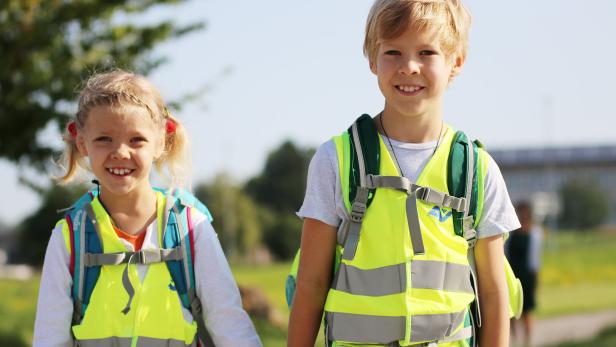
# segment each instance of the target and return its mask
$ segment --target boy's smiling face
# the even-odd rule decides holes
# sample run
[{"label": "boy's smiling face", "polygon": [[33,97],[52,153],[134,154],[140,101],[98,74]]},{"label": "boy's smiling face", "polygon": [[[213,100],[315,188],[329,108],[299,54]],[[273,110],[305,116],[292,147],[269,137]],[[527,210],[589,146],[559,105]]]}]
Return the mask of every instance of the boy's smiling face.
[{"label": "boy's smiling face", "polygon": [[371,71],[377,76],[380,89],[385,98],[385,105],[384,114],[390,114],[395,117],[427,117],[440,119],[443,95],[450,81],[460,70],[464,59],[454,57],[444,52],[441,46],[438,33],[428,30],[417,30],[410,25],[401,35],[395,38],[379,41],[378,50],[375,58],[370,65]]}]

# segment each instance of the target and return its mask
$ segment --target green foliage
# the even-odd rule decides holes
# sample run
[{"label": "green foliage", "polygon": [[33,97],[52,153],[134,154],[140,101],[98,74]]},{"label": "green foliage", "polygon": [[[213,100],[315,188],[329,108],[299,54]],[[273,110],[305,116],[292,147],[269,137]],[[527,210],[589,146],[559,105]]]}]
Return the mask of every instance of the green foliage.
[{"label": "green foliage", "polygon": [[195,195],[203,202],[207,205],[214,218],[214,225],[216,229],[223,248],[228,256],[233,257],[239,254],[247,255],[259,245],[261,241],[262,228],[259,222],[259,215],[257,207],[251,198],[241,191],[239,186],[231,182],[228,175],[224,174],[219,174],[211,183],[199,185],[195,190]]},{"label": "green foliage", "polygon": [[[26,163],[42,170],[55,149],[48,144],[36,140],[41,131],[51,125],[58,130],[62,129],[70,114],[70,105],[76,97],[75,90],[91,72],[118,67],[144,74],[148,73],[164,62],[164,58],[152,56],[151,52],[156,45],[172,38],[176,38],[203,27],[203,23],[193,23],[183,26],[179,26],[170,21],[139,25],[131,22],[137,14],[160,5],[184,2],[182,0],[38,1],[5,0],[0,3],[0,156],[16,163]],[[127,17],[126,21],[119,23],[115,19],[119,16]]]},{"label": "green foliage", "polygon": [[559,218],[559,223],[562,228],[583,229],[590,229],[598,226],[605,222],[609,216],[610,210],[610,202],[609,197],[601,187],[594,182],[577,180],[572,180],[561,187],[560,191],[560,195],[562,203],[562,209]]},{"label": "green foliage", "polygon": [[16,261],[38,266],[42,264],[47,244],[50,237],[50,233],[53,227],[64,215],[58,211],[72,205],[86,190],[84,187],[71,188],[60,186],[54,186],[49,190],[44,192],[42,196],[42,202],[39,209],[24,219],[18,227],[18,246],[19,252],[16,256]]},{"label": "green foliage", "polygon": [[248,181],[245,190],[259,203],[261,207],[269,210],[262,213],[261,220],[264,230],[264,239],[265,243],[272,253],[281,259],[290,259],[295,253],[300,244],[301,232],[301,220],[296,217],[295,213],[301,205],[305,193],[307,169],[314,150],[298,148],[292,141],[285,141],[269,154],[264,168],[260,175]]},{"label": "green foliage", "polygon": [[278,213],[274,223],[266,225],[264,239],[265,243],[275,256],[276,255],[280,259],[292,259],[300,245],[302,224],[302,220],[293,213]]},{"label": "green foliage", "polygon": [[278,212],[295,212],[302,203],[305,191],[307,170],[310,159],[314,151],[302,149],[297,146],[291,141],[287,140],[269,154],[264,168],[260,175],[250,180],[246,185],[246,191],[258,202]]}]

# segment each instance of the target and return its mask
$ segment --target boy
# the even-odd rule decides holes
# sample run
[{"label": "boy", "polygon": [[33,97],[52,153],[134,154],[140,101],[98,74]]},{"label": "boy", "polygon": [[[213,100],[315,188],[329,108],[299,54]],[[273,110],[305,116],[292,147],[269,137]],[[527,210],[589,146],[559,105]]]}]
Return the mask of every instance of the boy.
[{"label": "boy", "polygon": [[[475,297],[471,283],[466,240],[454,234],[451,211],[420,201],[417,191],[375,187],[371,204],[360,222],[360,232],[348,226],[357,223],[355,202],[351,210],[346,194],[345,178],[348,174],[348,136],[340,136],[322,145],[313,158],[309,170],[306,197],[298,215],[304,219],[297,286],[290,317],[288,347],[313,346],[324,311],[326,320],[326,339],[329,346],[466,346],[473,331],[464,327],[470,316],[468,307]],[[380,138],[380,175],[398,176],[397,180],[447,192],[447,162],[454,131],[442,123],[443,95],[448,85],[460,71],[465,59],[470,16],[464,7],[456,0],[376,0],[367,19],[364,52],[385,99],[384,110],[373,119]],[[481,148],[478,157],[482,212],[475,222],[477,233],[475,258],[482,328],[474,337],[483,347],[507,346],[509,337],[508,296],[503,267],[503,234],[520,227],[498,166]],[[336,245],[345,246],[338,269],[332,274]]]}]

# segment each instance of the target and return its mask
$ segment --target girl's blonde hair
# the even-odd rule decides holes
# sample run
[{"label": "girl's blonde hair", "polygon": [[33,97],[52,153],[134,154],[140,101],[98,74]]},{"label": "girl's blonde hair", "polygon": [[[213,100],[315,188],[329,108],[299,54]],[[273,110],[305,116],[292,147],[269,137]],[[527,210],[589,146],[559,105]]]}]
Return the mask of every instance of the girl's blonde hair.
[{"label": "girl's blonde hair", "polygon": [[[189,143],[186,130],[178,120],[167,109],[159,92],[155,86],[143,76],[119,69],[110,72],[95,74],[88,79],[78,97],[78,109],[74,118],[68,122],[74,122],[78,132],[84,128],[90,110],[97,106],[108,106],[120,111],[125,111],[130,107],[142,107],[146,109],[155,123],[165,135],[164,139],[165,143],[163,154],[154,163],[156,170],[162,175],[167,177],[173,186],[186,186],[189,182],[191,169]],[[67,128],[62,136],[66,145],[61,159],[62,165],[65,169],[64,175],[58,178],[61,184],[66,184],[73,180],[81,169],[89,169],[77,148],[76,139]],[[167,131],[167,124],[169,120],[175,124],[175,131]]]},{"label": "girl's blonde hair", "polygon": [[440,44],[447,55],[464,58],[465,60],[468,48],[468,37],[471,21],[471,15],[459,0],[376,0],[371,9],[368,16],[363,50],[372,65],[375,60],[380,40],[394,39],[403,34],[408,27],[412,26],[418,30],[434,30],[441,40]]}]

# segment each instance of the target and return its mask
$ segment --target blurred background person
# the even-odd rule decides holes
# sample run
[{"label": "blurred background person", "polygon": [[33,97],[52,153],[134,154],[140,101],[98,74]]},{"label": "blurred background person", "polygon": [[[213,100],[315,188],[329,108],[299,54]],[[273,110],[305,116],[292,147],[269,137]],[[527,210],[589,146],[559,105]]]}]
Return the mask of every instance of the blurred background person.
[{"label": "blurred background person", "polygon": [[529,202],[525,201],[521,201],[516,204],[516,210],[521,226],[520,228],[512,232],[506,244],[506,253],[509,261],[514,272],[520,280],[522,285],[524,296],[523,311],[521,319],[524,327],[519,327],[520,323],[516,320],[512,320],[511,329],[512,336],[514,340],[519,340],[521,335],[523,339],[524,346],[531,346],[534,321],[533,320],[533,314],[536,304],[536,296],[538,275],[541,265],[541,253],[543,238],[543,230],[541,226],[534,223],[533,220],[532,208]]}]

